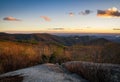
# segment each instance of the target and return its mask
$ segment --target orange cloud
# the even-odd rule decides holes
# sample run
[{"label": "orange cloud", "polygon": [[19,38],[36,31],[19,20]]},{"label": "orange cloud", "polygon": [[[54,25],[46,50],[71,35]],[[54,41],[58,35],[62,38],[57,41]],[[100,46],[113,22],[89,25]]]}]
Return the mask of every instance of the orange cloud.
[{"label": "orange cloud", "polygon": [[75,15],[72,11],[71,13],[70,11],[69,16],[74,16]]},{"label": "orange cloud", "polygon": [[97,16],[100,17],[108,17],[106,18],[118,17],[116,18],[120,17],[120,11],[115,7],[111,8],[110,8],[106,10],[98,10],[97,12]]},{"label": "orange cloud", "polygon": [[113,30],[120,30],[120,28],[113,28]]},{"label": "orange cloud", "polygon": [[17,19],[11,16],[10,16],[3,18],[3,20],[10,21],[22,21],[19,19]]},{"label": "orange cloud", "polygon": [[64,30],[64,28],[53,28],[53,30]]},{"label": "orange cloud", "polygon": [[42,18],[46,21],[48,22],[52,21],[50,20],[52,19],[46,16],[39,16]]}]

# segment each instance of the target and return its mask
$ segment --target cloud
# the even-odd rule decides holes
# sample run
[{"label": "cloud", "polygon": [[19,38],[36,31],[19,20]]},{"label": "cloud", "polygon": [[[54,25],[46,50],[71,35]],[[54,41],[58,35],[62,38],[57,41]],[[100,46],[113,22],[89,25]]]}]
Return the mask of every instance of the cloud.
[{"label": "cloud", "polygon": [[64,28],[53,28],[53,30],[64,30]]},{"label": "cloud", "polygon": [[83,11],[79,12],[79,15],[87,15],[92,13],[94,11],[88,10]]},{"label": "cloud", "polygon": [[48,30],[66,30],[63,28],[48,28]]},{"label": "cloud", "polygon": [[71,16],[75,16],[76,15],[72,12],[70,12],[69,15],[69,16],[73,17]]},{"label": "cloud", "polygon": [[10,21],[22,21],[19,19],[17,19],[11,16],[10,16],[3,18],[3,20]]},{"label": "cloud", "polygon": [[77,30],[84,30],[82,28],[80,29],[74,29]]},{"label": "cloud", "polygon": [[46,21],[48,22],[52,21],[50,20],[52,19],[46,16],[39,16],[42,18]]},{"label": "cloud", "polygon": [[113,28],[113,30],[120,30],[120,28]]},{"label": "cloud", "polygon": [[105,17],[107,18],[118,17],[116,18],[120,17],[120,11],[115,7],[113,7],[106,10],[97,10],[97,16],[100,17]]}]

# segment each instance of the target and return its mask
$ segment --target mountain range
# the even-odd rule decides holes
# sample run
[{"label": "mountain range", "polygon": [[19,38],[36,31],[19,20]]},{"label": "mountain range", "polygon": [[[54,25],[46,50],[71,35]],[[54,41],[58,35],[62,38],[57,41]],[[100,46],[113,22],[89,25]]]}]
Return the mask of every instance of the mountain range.
[{"label": "mountain range", "polygon": [[[115,42],[119,43],[120,41],[120,37],[116,38],[110,38],[110,36],[106,37],[102,36],[104,37],[92,36],[87,35],[85,36],[81,36],[77,35],[71,36],[63,36],[53,35],[45,33],[40,33],[26,34],[12,34],[4,33],[0,33],[0,40],[6,40],[13,41],[24,42],[28,42],[32,41],[37,42],[47,42],[58,43],[66,46],[70,46],[76,44],[81,44],[88,45],[89,43],[89,45],[93,44],[91,45],[96,44],[103,44],[107,42]],[[111,37],[113,37],[112,35]]]}]

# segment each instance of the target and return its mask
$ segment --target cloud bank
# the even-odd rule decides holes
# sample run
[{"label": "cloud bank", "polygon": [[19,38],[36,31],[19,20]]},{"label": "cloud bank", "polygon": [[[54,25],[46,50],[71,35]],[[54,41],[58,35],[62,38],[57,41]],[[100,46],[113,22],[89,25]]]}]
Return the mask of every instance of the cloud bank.
[{"label": "cloud bank", "polygon": [[3,18],[3,20],[10,21],[22,21],[19,19],[15,18],[11,16],[10,16]]},{"label": "cloud bank", "polygon": [[48,22],[52,21],[50,20],[52,19],[47,16],[40,16],[41,18]]},{"label": "cloud bank", "polygon": [[114,17],[119,18],[120,16],[120,11],[115,7],[111,7],[113,8],[110,8],[106,10],[97,10],[97,16],[100,17],[105,17],[110,18]]}]

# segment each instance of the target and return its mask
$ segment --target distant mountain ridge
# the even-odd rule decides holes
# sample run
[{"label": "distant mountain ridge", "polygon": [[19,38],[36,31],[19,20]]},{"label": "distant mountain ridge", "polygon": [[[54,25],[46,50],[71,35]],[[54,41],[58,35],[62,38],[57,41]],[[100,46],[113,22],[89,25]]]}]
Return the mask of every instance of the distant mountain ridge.
[{"label": "distant mountain ridge", "polygon": [[76,44],[83,44],[87,45],[90,44],[88,45],[93,44],[103,44],[108,42],[112,42],[104,38],[99,38],[92,36],[66,36],[68,37],[64,36],[58,36],[45,33],[40,33],[26,34],[12,34],[4,33],[0,33],[0,40],[4,40],[15,41],[31,41],[44,42],[48,42],[59,43],[63,45],[70,46]]}]

